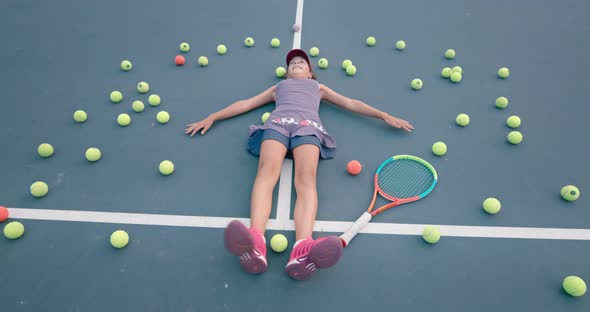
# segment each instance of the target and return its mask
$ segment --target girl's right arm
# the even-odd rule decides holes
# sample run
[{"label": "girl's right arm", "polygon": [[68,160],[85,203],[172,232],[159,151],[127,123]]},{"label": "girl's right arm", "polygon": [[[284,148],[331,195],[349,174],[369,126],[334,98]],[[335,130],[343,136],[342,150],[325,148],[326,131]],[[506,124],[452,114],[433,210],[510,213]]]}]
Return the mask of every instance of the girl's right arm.
[{"label": "girl's right arm", "polygon": [[275,101],[275,92],[276,86],[273,86],[263,92],[253,97],[246,100],[241,100],[233,103],[225,108],[210,115],[204,119],[195,123],[189,124],[185,130],[185,134],[190,134],[191,137],[195,135],[198,131],[202,129],[201,133],[203,136],[212,125],[216,121],[233,117],[244,113],[269,103]]}]

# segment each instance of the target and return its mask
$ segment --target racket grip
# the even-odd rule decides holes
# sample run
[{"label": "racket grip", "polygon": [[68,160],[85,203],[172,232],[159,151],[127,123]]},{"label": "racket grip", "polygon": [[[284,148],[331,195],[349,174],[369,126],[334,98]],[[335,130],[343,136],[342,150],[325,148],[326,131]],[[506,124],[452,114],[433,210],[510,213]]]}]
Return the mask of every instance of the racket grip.
[{"label": "racket grip", "polygon": [[346,247],[349,243],[370,220],[371,220],[372,216],[369,212],[364,212],[347,231],[341,235],[340,236],[341,239],[344,247]]}]

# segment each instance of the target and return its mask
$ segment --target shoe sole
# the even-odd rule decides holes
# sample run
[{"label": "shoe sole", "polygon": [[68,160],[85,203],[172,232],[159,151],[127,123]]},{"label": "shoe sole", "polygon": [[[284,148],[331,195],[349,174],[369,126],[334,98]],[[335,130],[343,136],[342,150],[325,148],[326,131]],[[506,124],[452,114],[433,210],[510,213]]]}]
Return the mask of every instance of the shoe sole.
[{"label": "shoe sole", "polygon": [[339,260],[342,254],[343,250],[342,244],[339,238],[335,237],[327,237],[327,238],[318,243],[313,247],[308,256],[303,262],[291,264],[286,267],[286,271],[291,278],[298,280],[306,280],[314,273],[316,268],[328,268],[336,264]]},{"label": "shoe sole", "polygon": [[254,249],[255,243],[251,236],[250,231],[241,222],[234,220],[226,227],[224,233],[224,241],[226,249],[232,254],[240,257],[240,264],[245,271],[251,274],[259,274],[265,272],[267,269],[267,264],[264,260],[260,259],[256,253],[254,253]]}]

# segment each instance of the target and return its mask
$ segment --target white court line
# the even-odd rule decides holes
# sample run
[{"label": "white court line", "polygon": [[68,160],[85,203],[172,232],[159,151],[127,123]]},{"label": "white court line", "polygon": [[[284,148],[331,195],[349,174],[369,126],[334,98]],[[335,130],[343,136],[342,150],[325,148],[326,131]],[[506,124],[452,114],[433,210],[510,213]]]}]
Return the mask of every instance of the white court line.
[{"label": "white court line", "polygon": [[[248,225],[250,221],[249,218],[238,218],[174,215],[127,213],[88,211],[60,210],[16,208],[9,208],[10,218],[17,219],[87,222],[121,224],[155,225],[164,226],[218,228],[225,228],[228,223],[233,220],[239,220]],[[440,230],[442,236],[455,237],[500,238],[527,239],[583,240],[590,240],[590,229],[566,228],[509,227],[440,225],[436,225]],[[360,233],[390,235],[421,235],[424,224],[375,223],[367,225]],[[354,222],[326,221],[315,221],[314,232],[328,232],[341,233],[347,230]],[[294,221],[282,222],[275,220],[268,220],[267,229],[282,231],[294,231]]]},{"label": "white court line", "polygon": [[[293,160],[289,159],[285,159],[282,166],[279,184],[277,203],[277,207],[276,222],[281,223],[286,223],[290,222],[291,198],[293,167]],[[304,0],[298,0],[297,5],[295,23],[301,26],[299,32],[294,32],[293,45],[293,49],[300,48],[301,46],[301,35],[303,27],[302,23],[303,7]]]}]

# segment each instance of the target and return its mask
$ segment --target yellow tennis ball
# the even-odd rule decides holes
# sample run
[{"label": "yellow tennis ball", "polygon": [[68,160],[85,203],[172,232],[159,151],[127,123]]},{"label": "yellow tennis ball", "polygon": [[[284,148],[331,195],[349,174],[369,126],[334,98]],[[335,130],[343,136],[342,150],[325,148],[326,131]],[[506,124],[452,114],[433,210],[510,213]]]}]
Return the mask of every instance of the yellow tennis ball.
[{"label": "yellow tennis ball", "polygon": [[174,171],[174,165],[171,161],[167,160],[165,160],[160,163],[159,168],[160,173],[164,175],[169,175],[173,173]]},{"label": "yellow tennis ball", "polygon": [[512,144],[516,145],[522,142],[523,138],[523,136],[521,132],[517,131],[512,131],[508,134],[507,139],[511,144]]},{"label": "yellow tennis ball", "polygon": [[366,40],[366,44],[369,46],[374,46],[376,43],[376,38],[372,36],[369,36]]},{"label": "yellow tennis ball", "polygon": [[129,237],[128,233],[122,230],[117,230],[112,233],[110,237],[110,242],[113,247],[117,248],[121,248],[125,247],[128,243],[129,241]]},{"label": "yellow tennis ball", "polygon": [[85,111],[81,110],[76,110],[73,116],[74,120],[79,123],[85,122],[87,119],[87,114]]},{"label": "yellow tennis ball", "polygon": [[453,72],[457,72],[461,74],[463,73],[462,68],[461,66],[455,66],[451,69],[452,71]]},{"label": "yellow tennis ball", "polygon": [[508,99],[506,97],[502,96],[500,97],[498,97],[495,102],[496,107],[497,107],[502,109],[507,107],[509,103]]},{"label": "yellow tennis ball", "polygon": [[251,47],[253,46],[255,42],[253,38],[251,37],[247,37],[244,41],[245,46],[247,47]]},{"label": "yellow tennis ball", "polygon": [[565,291],[570,295],[576,297],[584,295],[586,293],[587,287],[584,281],[584,280],[577,276],[567,276],[563,281],[562,286]]},{"label": "yellow tennis ball", "polygon": [[138,92],[143,93],[147,93],[149,90],[149,84],[147,82],[143,81],[138,83],[137,88]]},{"label": "yellow tennis ball", "polygon": [[86,157],[88,161],[93,162],[98,161],[101,157],[101,151],[97,148],[91,147],[93,148],[88,148],[85,154]]},{"label": "yellow tennis ball", "polygon": [[440,231],[437,227],[430,225],[424,227],[422,235],[423,239],[427,242],[431,244],[437,243],[440,239]]},{"label": "yellow tennis ball", "polygon": [[572,185],[567,185],[563,187],[562,186],[561,192],[560,192],[563,199],[567,200],[568,201],[574,201],[578,199],[580,195],[580,191],[579,190],[576,186]]},{"label": "yellow tennis ball", "polygon": [[123,96],[121,92],[119,91],[112,91],[110,94],[110,100],[114,103],[118,103],[122,101],[123,100]]},{"label": "yellow tennis ball", "polygon": [[406,43],[404,42],[406,41],[400,40],[395,43],[395,48],[398,50],[404,50],[406,47]]},{"label": "yellow tennis ball", "polygon": [[131,120],[130,116],[124,112],[117,117],[117,121],[120,126],[127,126],[130,124]]},{"label": "yellow tennis ball", "polygon": [[179,47],[180,51],[184,53],[189,52],[190,48],[190,45],[188,43],[184,42],[182,43],[181,43]]},{"label": "yellow tennis ball", "polygon": [[127,71],[131,70],[132,66],[132,63],[128,60],[123,60],[121,63],[121,68],[123,71]]},{"label": "yellow tennis ball", "polygon": [[156,118],[159,123],[163,124],[167,123],[170,119],[170,116],[168,112],[164,111],[160,111],[159,113],[158,111]]},{"label": "yellow tennis ball", "polygon": [[443,142],[435,142],[432,147],[432,151],[435,155],[440,156],[445,155],[447,151],[447,147],[445,143]]},{"label": "yellow tennis ball", "polygon": [[209,62],[207,57],[205,56],[200,56],[197,61],[198,63],[201,67],[205,67],[209,65],[208,64]]},{"label": "yellow tennis ball", "polygon": [[456,55],[456,54],[455,50],[451,49],[448,49],[445,53],[445,57],[448,59],[453,59]]},{"label": "yellow tennis ball", "polygon": [[466,113],[462,113],[458,115],[457,114],[456,121],[457,125],[464,127],[468,125],[470,121],[469,115],[465,114]]},{"label": "yellow tennis ball", "polygon": [[346,70],[346,74],[349,76],[354,76],[356,74],[357,70],[356,66],[352,64],[351,64],[347,66]]},{"label": "yellow tennis ball", "polygon": [[510,73],[509,69],[505,67],[503,67],[499,69],[497,73],[499,78],[505,79],[509,77]]},{"label": "yellow tennis ball", "polygon": [[309,52],[309,54],[313,57],[314,57],[318,56],[320,52],[319,48],[315,47],[312,47]]},{"label": "yellow tennis ball", "polygon": [[271,45],[273,48],[277,48],[280,47],[280,40],[277,38],[273,38],[271,41]]},{"label": "yellow tennis ball", "polygon": [[145,106],[143,102],[139,100],[137,100],[132,103],[132,107],[133,111],[138,113],[143,111]]},{"label": "yellow tennis ball", "polygon": [[8,223],[4,228],[3,232],[6,238],[11,239],[15,239],[20,238],[23,234],[25,229],[23,224],[19,222],[15,221]]},{"label": "yellow tennis ball", "polygon": [[52,145],[48,143],[43,143],[38,146],[38,154],[42,157],[49,157],[53,155],[54,151],[54,149]]},{"label": "yellow tennis ball", "polygon": [[276,68],[275,73],[277,77],[282,78],[286,75],[287,71],[284,67],[280,66]]},{"label": "yellow tennis ball", "polygon": [[161,103],[161,99],[159,95],[155,94],[151,94],[148,98],[148,103],[152,106],[157,106]]},{"label": "yellow tennis ball", "polygon": [[264,123],[267,121],[271,114],[270,112],[266,112],[262,115],[261,119],[263,124]]},{"label": "yellow tennis ball", "polygon": [[48,192],[48,186],[45,182],[41,181],[35,181],[30,187],[30,192],[34,197],[38,197],[39,198],[45,196]]},{"label": "yellow tennis ball", "polygon": [[227,53],[227,47],[225,45],[221,44],[217,46],[217,52],[219,55],[223,55]]},{"label": "yellow tennis ball", "polygon": [[506,123],[510,128],[518,128],[521,124],[521,120],[519,116],[514,115],[507,118]]},{"label": "yellow tennis ball", "polygon": [[318,61],[318,66],[320,69],[324,69],[328,68],[329,63],[327,59],[325,58],[320,58]]},{"label": "yellow tennis ball", "polygon": [[277,252],[278,253],[282,252],[286,250],[288,246],[288,241],[286,237],[282,234],[275,234],[271,239],[270,241],[270,245],[273,251]]},{"label": "yellow tennis ball", "polygon": [[352,61],[348,59],[345,59],[342,63],[342,67],[345,71],[346,70],[348,66],[353,65]]},{"label": "yellow tennis ball", "polygon": [[490,214],[495,214],[499,212],[501,208],[501,204],[499,200],[495,198],[489,198],[485,199],[482,205],[484,210],[485,211]]},{"label": "yellow tennis ball", "polygon": [[423,86],[423,83],[421,79],[416,78],[411,81],[411,85],[412,89],[416,90],[420,90]]},{"label": "yellow tennis ball", "polygon": [[450,78],[450,77],[452,73],[452,69],[450,67],[446,67],[441,70],[441,76],[445,78]]}]

